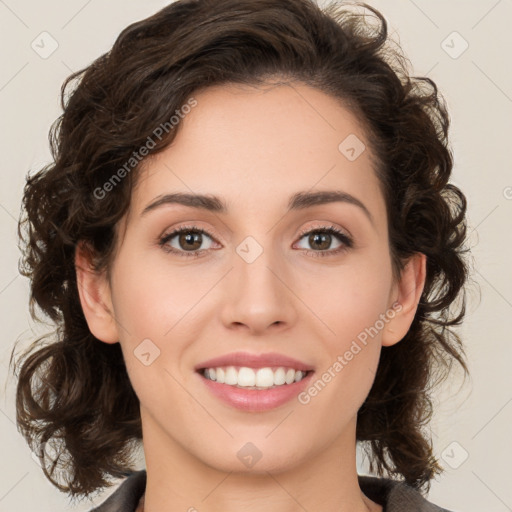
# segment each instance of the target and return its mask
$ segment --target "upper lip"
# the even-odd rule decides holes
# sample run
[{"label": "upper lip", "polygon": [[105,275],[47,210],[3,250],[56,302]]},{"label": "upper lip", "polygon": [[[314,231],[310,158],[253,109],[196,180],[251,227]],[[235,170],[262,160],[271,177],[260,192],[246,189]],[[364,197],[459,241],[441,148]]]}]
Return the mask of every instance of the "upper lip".
[{"label": "upper lip", "polygon": [[193,368],[197,371],[207,368],[212,368],[230,366],[235,366],[255,368],[272,367],[286,367],[304,371],[309,371],[314,370],[312,366],[308,364],[291,357],[277,353],[267,353],[255,354],[247,352],[235,352],[207,360],[198,364]]}]

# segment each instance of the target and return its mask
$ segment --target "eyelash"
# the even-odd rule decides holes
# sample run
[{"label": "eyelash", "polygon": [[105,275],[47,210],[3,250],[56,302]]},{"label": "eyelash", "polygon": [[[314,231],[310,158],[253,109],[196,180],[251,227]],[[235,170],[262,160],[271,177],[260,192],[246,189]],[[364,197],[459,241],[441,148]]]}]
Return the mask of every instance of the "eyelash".
[{"label": "eyelash", "polygon": [[[353,247],[353,240],[343,232],[331,225],[303,231],[299,234],[299,240],[305,236],[315,233],[325,233],[335,235],[341,241],[343,245],[336,249],[327,251],[322,251],[304,250],[309,254],[315,257],[323,257],[337,255]],[[176,236],[184,232],[192,232],[204,235],[214,239],[208,232],[194,225],[183,226],[161,237],[158,242],[159,245],[165,252],[177,254],[182,257],[199,257],[206,249],[195,251],[187,251],[177,250],[168,246],[167,243]]]}]

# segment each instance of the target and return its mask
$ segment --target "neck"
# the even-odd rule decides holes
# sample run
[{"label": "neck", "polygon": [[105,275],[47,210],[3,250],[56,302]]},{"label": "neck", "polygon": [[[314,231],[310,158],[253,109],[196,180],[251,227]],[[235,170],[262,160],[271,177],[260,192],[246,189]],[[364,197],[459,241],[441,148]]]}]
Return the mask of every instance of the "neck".
[{"label": "neck", "polygon": [[[297,512],[305,510],[321,510],[325,512],[377,512],[383,509],[364,495],[359,486],[357,477],[355,443],[355,421],[341,437],[321,450],[312,453],[302,446],[303,459],[288,456],[280,459],[275,457],[279,444],[267,442],[266,448],[261,438],[254,444],[261,447],[261,457],[250,470],[242,465],[235,454],[246,444],[242,439],[233,440],[227,452],[235,455],[213,464],[204,462],[208,454],[195,454],[192,449],[186,449],[174,440],[149,417],[143,417],[144,444],[147,478],[142,511],[147,512],[174,512],[191,511],[212,512],[221,510],[225,512],[264,510],[268,512]],[[265,452],[274,455],[265,461]]]}]

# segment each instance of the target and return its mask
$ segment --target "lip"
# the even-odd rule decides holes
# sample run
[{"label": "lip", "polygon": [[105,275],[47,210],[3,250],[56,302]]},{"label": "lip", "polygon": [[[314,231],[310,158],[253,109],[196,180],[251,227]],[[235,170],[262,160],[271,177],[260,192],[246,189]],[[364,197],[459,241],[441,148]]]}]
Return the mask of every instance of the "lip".
[{"label": "lip", "polygon": [[237,409],[247,412],[261,412],[273,409],[283,405],[297,397],[297,395],[310,385],[313,376],[315,372],[311,370],[301,381],[290,384],[286,384],[269,389],[262,390],[252,389],[244,389],[229,385],[219,383],[206,378],[199,372],[196,373],[210,392],[217,398],[226,404]]},{"label": "lip", "polygon": [[303,371],[311,371],[315,369],[312,366],[306,363],[286,355],[273,352],[258,354],[254,354],[247,352],[236,352],[224,355],[197,364],[194,368],[197,372],[203,369],[229,366],[242,367],[242,366],[257,369],[265,367],[285,367]]}]

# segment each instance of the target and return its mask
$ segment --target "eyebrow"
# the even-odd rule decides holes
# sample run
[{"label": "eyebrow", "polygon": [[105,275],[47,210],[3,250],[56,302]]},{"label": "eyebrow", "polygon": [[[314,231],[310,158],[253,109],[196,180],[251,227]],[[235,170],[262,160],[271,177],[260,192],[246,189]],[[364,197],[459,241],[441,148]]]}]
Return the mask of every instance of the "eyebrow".
[{"label": "eyebrow", "polygon": [[[288,211],[296,211],[305,209],[313,206],[337,202],[348,203],[356,206],[361,209],[374,226],[374,219],[371,213],[365,205],[357,198],[343,191],[334,190],[332,191],[327,191],[307,192],[309,191],[298,192],[291,196],[288,205]],[[178,192],[164,195],[158,197],[144,208],[141,214],[143,216],[156,209],[165,205],[174,204],[178,204],[193,208],[201,209],[217,213],[228,213],[228,208],[225,202],[219,197],[212,195],[182,193]]]}]

